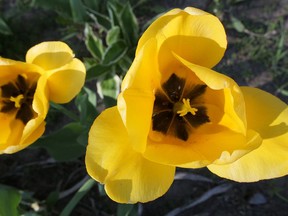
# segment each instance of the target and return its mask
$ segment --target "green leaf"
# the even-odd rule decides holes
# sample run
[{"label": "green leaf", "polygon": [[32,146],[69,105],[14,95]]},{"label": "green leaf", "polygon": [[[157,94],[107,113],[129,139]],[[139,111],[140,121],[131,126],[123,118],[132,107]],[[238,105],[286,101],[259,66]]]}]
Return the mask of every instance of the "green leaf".
[{"label": "green leaf", "polygon": [[96,94],[89,89],[85,87],[84,87],[80,93],[77,96],[75,100],[75,104],[77,107],[79,111],[80,115],[80,123],[85,126],[90,127],[90,126],[94,120],[97,115],[96,106]]},{"label": "green leaf", "polygon": [[106,108],[112,107],[117,105],[117,100],[116,99],[109,96],[104,96],[104,103]]},{"label": "green leaf", "polygon": [[11,30],[5,21],[0,17],[0,33],[6,35],[12,35],[12,31]]},{"label": "green leaf", "polygon": [[121,14],[120,18],[121,20],[120,25],[123,30],[124,37],[129,44],[132,45],[136,45],[138,40],[139,34],[138,36],[139,30],[139,28],[138,24],[137,19],[129,2],[127,2]]},{"label": "green leaf", "polygon": [[138,209],[137,205],[129,204],[118,204],[117,209],[117,216],[137,216],[138,214],[137,209],[138,211]]},{"label": "green leaf", "polygon": [[51,192],[50,192],[46,199],[46,204],[48,208],[51,208],[55,205],[59,198],[59,191],[53,191]]},{"label": "green leaf", "polygon": [[83,0],[83,3],[89,8],[94,10],[99,11],[99,6],[101,2],[102,1],[103,3],[103,0],[87,0]]},{"label": "green leaf", "polygon": [[112,26],[116,26],[120,25],[119,20],[120,20],[119,17],[121,13],[123,8],[123,4],[119,3],[120,2],[113,0],[111,0],[107,2],[107,9]]},{"label": "green leaf", "polygon": [[110,19],[113,20],[114,25],[119,25],[122,31],[123,36],[127,44],[132,45],[136,45],[139,35],[138,36],[139,30],[139,28],[136,16],[135,16],[132,8],[128,1],[126,4],[122,5],[117,2],[113,1],[109,1],[108,4],[108,10],[110,15]]},{"label": "green leaf", "polygon": [[117,42],[108,47],[105,52],[103,58],[102,63],[105,65],[112,65],[118,62],[126,53],[128,49],[126,44],[122,41],[117,41]]},{"label": "green leaf", "polygon": [[132,63],[132,61],[126,54],[118,63],[119,66],[124,73],[123,75],[125,75],[125,74],[128,70],[130,67]]},{"label": "green leaf", "polygon": [[86,79],[87,81],[95,79],[103,75],[112,70],[111,67],[112,66],[106,65],[105,65],[98,64],[94,65],[87,69],[86,75]]},{"label": "green leaf", "polygon": [[[77,141],[77,140],[81,135],[85,129],[80,123],[72,123],[65,125],[63,128],[56,132],[50,135],[42,137],[35,142],[33,146],[34,147],[42,147],[46,149],[53,158],[59,161],[66,161],[71,160],[83,155],[85,152],[86,147]],[[86,143],[83,144],[87,144],[87,141]]]},{"label": "green leaf", "polygon": [[120,28],[117,26],[112,27],[107,33],[106,40],[107,45],[110,46],[117,41],[118,41],[120,34]]},{"label": "green leaf", "polygon": [[103,28],[108,31],[108,29],[110,29],[112,25],[111,26],[111,22],[109,18],[109,17],[106,16],[96,11],[89,9],[87,10],[91,13],[88,13],[88,14],[92,20],[96,23],[97,27],[99,25]]},{"label": "green leaf", "polygon": [[19,214],[17,208],[21,200],[21,196],[18,190],[15,188],[8,186],[0,184],[0,216],[18,216]]},{"label": "green leaf", "polygon": [[69,0],[71,9],[71,11],[74,23],[75,22],[82,22],[84,21],[86,16],[86,12],[83,4],[81,0]]},{"label": "green leaf", "polygon": [[71,12],[70,2],[66,0],[48,0],[50,1],[44,0],[36,0],[32,1],[32,6],[37,7],[41,7],[50,10],[55,11],[60,15],[63,17],[66,17],[70,19],[73,19]]},{"label": "green leaf", "polygon": [[88,49],[92,56],[101,61],[104,50],[103,44],[100,38],[97,37],[94,33],[91,27],[87,24],[86,24],[84,32],[85,34],[85,42],[87,49]]},{"label": "green leaf", "polygon": [[85,183],[77,192],[74,196],[69,202],[63,210],[60,215],[61,216],[67,216],[71,215],[71,213],[76,206],[79,202],[90,190],[94,185],[96,182],[92,179],[88,179]]},{"label": "green leaf", "polygon": [[116,99],[120,91],[120,85],[121,81],[119,77],[116,75],[112,76],[114,77],[109,78],[97,83],[97,87],[98,93],[103,99],[105,95],[106,96]]},{"label": "green leaf", "polygon": [[244,32],[245,28],[244,24],[238,19],[236,17],[232,16],[231,17],[232,25],[235,30],[239,32]]}]

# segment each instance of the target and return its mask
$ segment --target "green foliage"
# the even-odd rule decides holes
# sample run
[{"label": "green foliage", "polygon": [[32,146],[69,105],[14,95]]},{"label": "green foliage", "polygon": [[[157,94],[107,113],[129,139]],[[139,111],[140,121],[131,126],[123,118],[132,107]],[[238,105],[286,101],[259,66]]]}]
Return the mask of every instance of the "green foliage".
[{"label": "green foliage", "polygon": [[138,207],[137,205],[129,204],[118,204],[117,209],[117,216],[137,216],[138,214]]},{"label": "green foliage", "polygon": [[74,196],[69,202],[63,210],[60,215],[61,216],[69,216],[72,211],[78,203],[90,190],[94,185],[96,182],[92,179],[88,179],[83,185],[76,193]]},{"label": "green foliage", "polygon": [[[49,153],[52,157],[59,161],[68,161],[76,158],[84,154],[86,147],[85,149],[85,145],[88,143],[84,143],[80,142],[83,141],[80,136],[83,131],[84,127],[81,124],[77,123],[72,123],[65,125],[62,129],[50,135],[46,136],[44,136],[36,141],[34,145],[34,147],[38,147],[45,148]],[[65,152],[65,154],[62,153]]]},{"label": "green foliage", "polygon": [[13,34],[12,33],[11,29],[10,28],[6,22],[0,17],[0,34],[9,35]]},{"label": "green foliage", "polygon": [[18,209],[17,209],[21,199],[21,196],[18,190],[15,188],[8,186],[0,184],[0,216],[19,216]]}]

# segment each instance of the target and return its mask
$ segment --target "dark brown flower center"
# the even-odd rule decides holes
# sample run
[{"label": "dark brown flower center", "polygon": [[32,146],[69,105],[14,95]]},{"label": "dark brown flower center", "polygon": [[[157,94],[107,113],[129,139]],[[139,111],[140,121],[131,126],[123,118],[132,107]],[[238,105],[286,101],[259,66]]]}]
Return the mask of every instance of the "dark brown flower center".
[{"label": "dark brown flower center", "polygon": [[162,83],[162,88],[157,90],[155,94],[155,98],[153,110],[152,121],[152,130],[171,135],[175,136],[180,139],[186,141],[194,128],[196,128],[205,123],[210,122],[209,118],[207,114],[207,110],[203,103],[199,103],[199,99],[205,92],[207,86],[199,84],[192,86],[185,85],[186,83],[185,79],[180,78],[173,73],[166,82]]},{"label": "dark brown flower center", "polygon": [[26,123],[33,118],[34,114],[34,112],[32,108],[32,103],[34,95],[36,88],[37,82],[29,83],[25,75],[18,75],[16,81],[7,83],[7,84],[1,86],[0,89],[0,112],[7,113],[17,112],[16,113],[16,119],[20,119],[24,124],[28,124]]}]

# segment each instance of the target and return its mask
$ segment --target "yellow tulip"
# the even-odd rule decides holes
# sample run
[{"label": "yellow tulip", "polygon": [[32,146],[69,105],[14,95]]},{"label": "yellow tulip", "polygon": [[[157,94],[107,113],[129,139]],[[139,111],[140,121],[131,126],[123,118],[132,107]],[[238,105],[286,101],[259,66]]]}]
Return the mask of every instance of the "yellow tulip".
[{"label": "yellow tulip", "polygon": [[16,61],[0,57],[0,149],[0,153],[14,153],[27,147],[39,138],[43,133],[45,129],[45,120],[49,107],[49,100],[58,103],[65,103],[70,101],[80,90],[84,84],[86,71],[84,65],[79,59],[75,58],[71,49],[64,42],[43,42],[29,49],[26,55],[26,62]]},{"label": "yellow tulip", "polygon": [[123,81],[120,94],[117,101],[117,106],[107,109],[97,117],[90,130],[86,158],[86,165],[88,173],[96,180],[104,184],[106,192],[111,199],[121,203],[147,202],[162,196],[172,184],[176,167],[187,168],[198,168],[207,166],[212,172],[222,177],[242,182],[248,182],[278,177],[288,174],[288,132],[288,110],[286,104],[270,94],[255,88],[245,87],[240,87],[230,78],[211,69],[210,68],[219,62],[226,49],[226,37],[224,29],[221,23],[215,16],[194,8],[186,8],[185,10],[175,9],[158,18],[144,33],[139,41],[135,58]]}]

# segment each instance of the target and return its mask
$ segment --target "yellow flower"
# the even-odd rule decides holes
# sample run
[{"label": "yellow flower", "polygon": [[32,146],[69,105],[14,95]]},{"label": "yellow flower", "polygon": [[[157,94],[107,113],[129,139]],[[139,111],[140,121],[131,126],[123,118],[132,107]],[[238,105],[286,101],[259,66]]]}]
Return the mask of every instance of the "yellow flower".
[{"label": "yellow flower", "polygon": [[75,58],[71,49],[64,42],[43,42],[29,49],[26,55],[26,62],[16,61],[0,57],[0,149],[0,153],[13,153],[23,149],[38,139],[43,133],[45,129],[45,120],[49,107],[49,100],[58,103],[65,103],[70,101],[80,90],[84,83],[85,77],[85,68],[83,64],[79,59]]},{"label": "yellow flower", "polygon": [[288,173],[287,147],[288,115],[287,105],[270,94],[255,88],[245,87],[239,87],[231,78],[210,69],[221,59],[226,48],[226,36],[223,26],[216,17],[195,8],[187,8],[184,10],[174,9],[159,18],[148,28],[139,41],[134,61],[123,81],[117,103],[117,107],[110,108],[101,113],[91,127],[86,155],[86,165],[88,173],[95,179],[104,184],[106,192],[113,200],[123,203],[145,202],[156,199],[167,191],[173,182],[176,167],[187,168],[198,168],[207,166],[210,170],[220,176],[238,181],[248,182],[282,176]]}]

